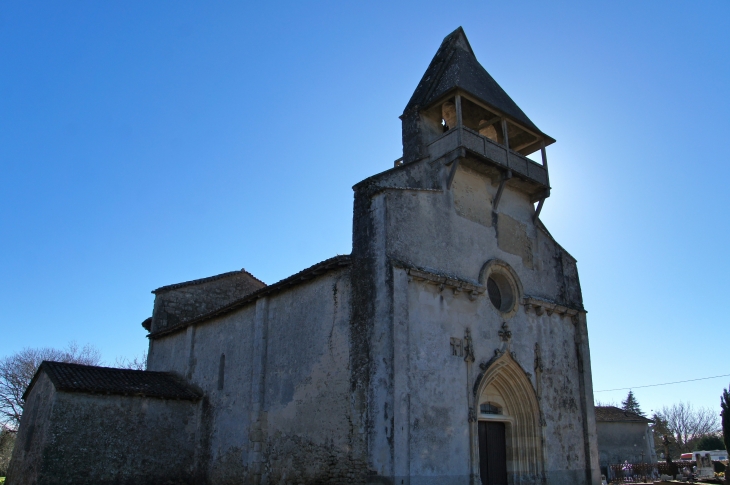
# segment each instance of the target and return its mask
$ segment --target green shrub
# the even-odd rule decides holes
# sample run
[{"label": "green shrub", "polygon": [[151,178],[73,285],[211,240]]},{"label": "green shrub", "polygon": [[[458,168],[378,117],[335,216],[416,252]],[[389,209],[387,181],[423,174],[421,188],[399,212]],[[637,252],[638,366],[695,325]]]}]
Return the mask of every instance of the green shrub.
[{"label": "green shrub", "polygon": [[707,450],[725,450],[725,444],[722,437],[714,435],[706,435],[699,439],[694,446],[693,449],[698,451]]}]

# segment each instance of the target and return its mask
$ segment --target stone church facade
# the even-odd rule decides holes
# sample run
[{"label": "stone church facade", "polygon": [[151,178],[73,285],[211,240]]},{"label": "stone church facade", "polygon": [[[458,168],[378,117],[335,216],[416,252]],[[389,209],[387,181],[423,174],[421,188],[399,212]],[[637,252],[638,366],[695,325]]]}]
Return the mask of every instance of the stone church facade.
[{"label": "stone church facade", "polygon": [[26,393],[26,405],[7,484],[205,483],[214,484],[555,484],[600,484],[587,325],[575,259],[555,241],[538,216],[550,192],[546,149],[554,140],[539,130],[478,62],[461,27],[445,38],[403,113],[403,156],[392,168],[354,185],[353,247],[351,255],[334,257],[269,286],[242,270],[156,289],[153,316],[144,322],[150,341],[147,372],[44,363]]}]

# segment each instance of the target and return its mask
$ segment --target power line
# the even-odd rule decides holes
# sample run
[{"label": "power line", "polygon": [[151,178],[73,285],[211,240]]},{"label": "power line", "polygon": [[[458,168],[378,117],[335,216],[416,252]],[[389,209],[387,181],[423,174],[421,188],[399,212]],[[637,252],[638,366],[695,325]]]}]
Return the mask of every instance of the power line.
[{"label": "power line", "polygon": [[679,381],[671,382],[667,383],[655,384],[640,386],[629,387],[613,389],[605,390],[594,391],[594,393],[601,392],[605,392],[623,390],[629,390],[639,388],[654,387],[682,383],[711,379],[730,376],[730,374],[725,374],[727,375],[723,375],[708,377]]}]

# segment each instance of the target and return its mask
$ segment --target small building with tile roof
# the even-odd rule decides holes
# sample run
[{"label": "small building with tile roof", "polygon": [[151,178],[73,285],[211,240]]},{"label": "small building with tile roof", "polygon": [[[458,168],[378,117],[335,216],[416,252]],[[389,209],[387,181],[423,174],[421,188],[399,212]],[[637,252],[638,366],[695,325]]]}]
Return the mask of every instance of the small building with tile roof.
[{"label": "small building with tile roof", "polygon": [[605,468],[609,465],[623,463],[627,461],[632,464],[641,463],[657,463],[657,457],[655,449],[653,432],[650,426],[653,421],[639,414],[624,410],[614,406],[595,406],[595,412],[600,466]]},{"label": "small building with tile roof", "polygon": [[45,361],[40,366],[23,397],[26,402],[6,483],[19,485],[75,483],[133,483],[143,485],[157,485],[165,483],[193,483],[196,472],[196,425],[200,420],[202,394],[174,373],[121,369]]},{"label": "small building with tile roof", "polygon": [[224,484],[599,485],[600,479],[587,326],[576,261],[552,236],[538,216],[550,194],[546,147],[556,141],[536,126],[479,63],[461,27],[444,39],[402,114],[403,155],[391,167],[354,185],[352,253],[325,260],[269,286],[242,270],[156,289],[153,314],[142,323],[149,337],[147,372],[132,373],[44,364],[29,390],[9,485],[51,485],[53,470],[75,485],[131,483],[167,483]]}]

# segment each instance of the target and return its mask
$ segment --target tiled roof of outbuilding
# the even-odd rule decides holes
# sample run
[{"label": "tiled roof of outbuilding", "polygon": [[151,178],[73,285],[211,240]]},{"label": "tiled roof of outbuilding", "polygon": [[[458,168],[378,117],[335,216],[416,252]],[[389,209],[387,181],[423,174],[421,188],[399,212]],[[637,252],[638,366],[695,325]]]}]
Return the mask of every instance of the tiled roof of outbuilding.
[{"label": "tiled roof of outbuilding", "polygon": [[614,406],[596,406],[595,409],[596,421],[605,422],[633,422],[650,423],[654,421],[635,413],[624,410]]},{"label": "tiled roof of outbuilding", "polygon": [[43,361],[23,397],[25,399],[41,372],[45,372],[53,383],[55,388],[60,391],[99,394],[108,394],[184,400],[198,400],[201,396],[171,373],[102,367],[47,361]]}]

